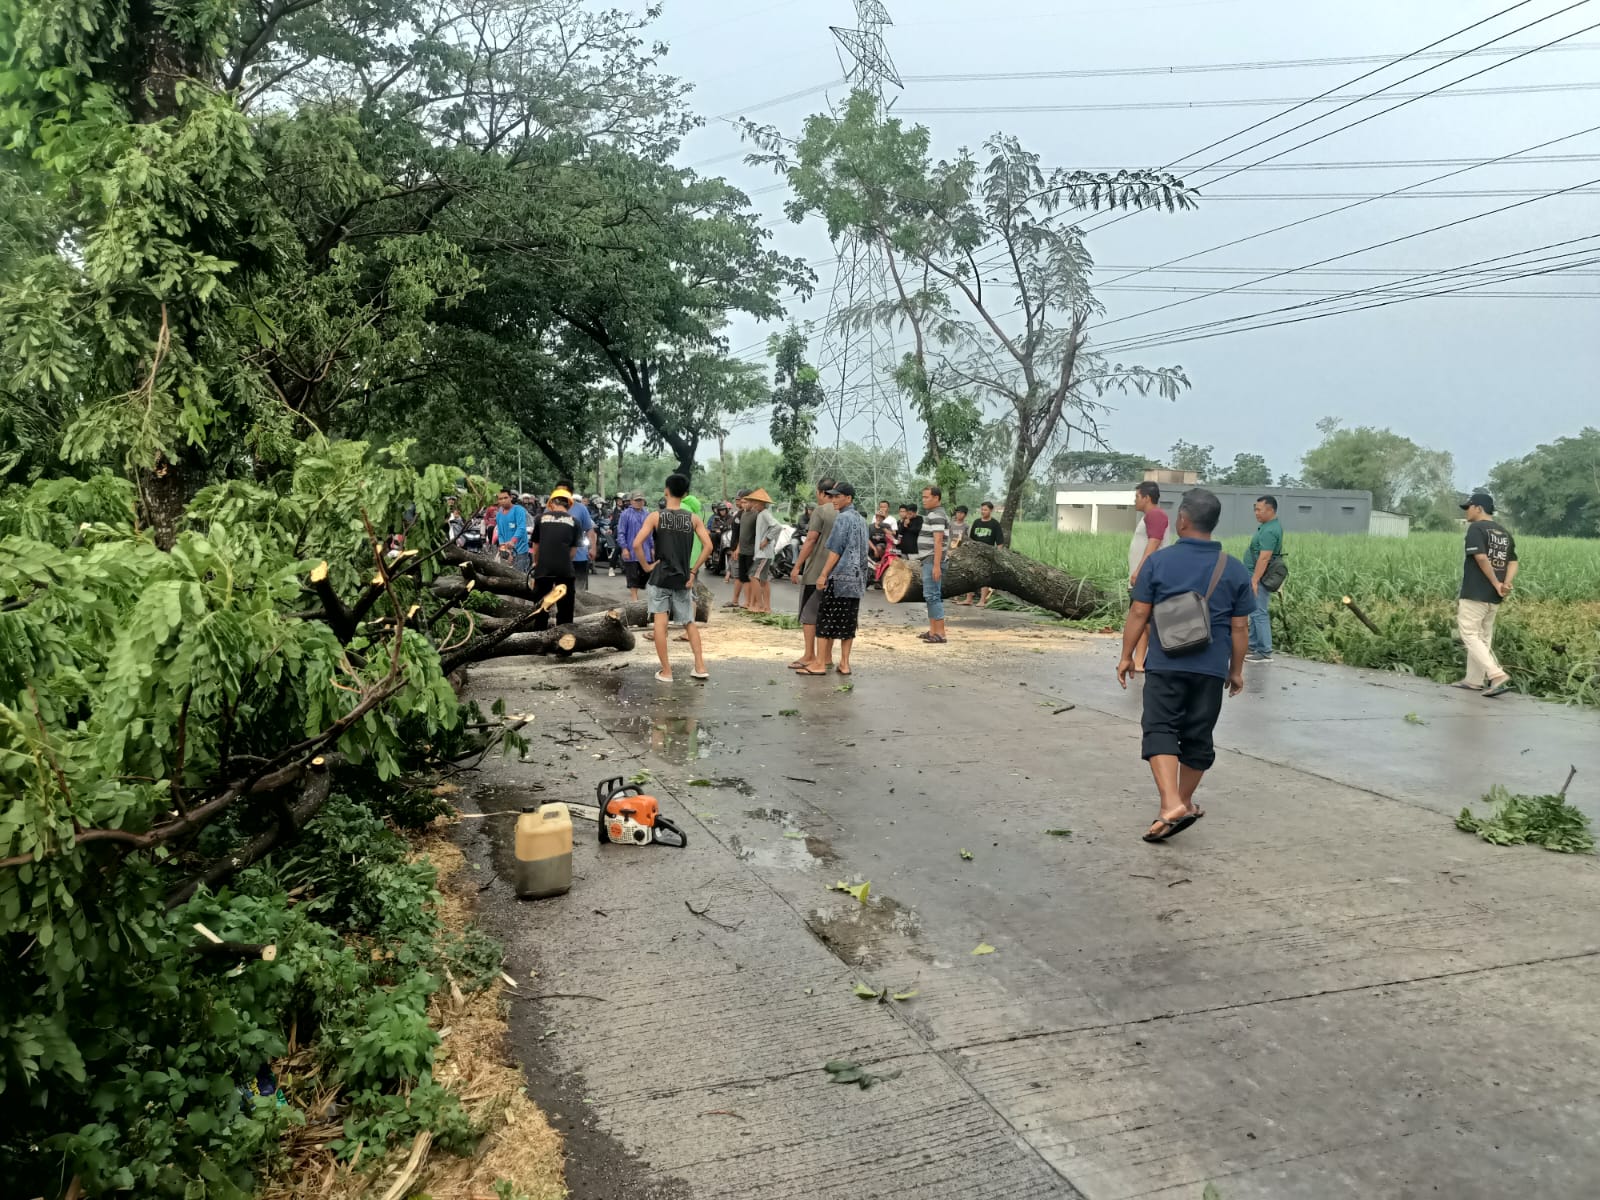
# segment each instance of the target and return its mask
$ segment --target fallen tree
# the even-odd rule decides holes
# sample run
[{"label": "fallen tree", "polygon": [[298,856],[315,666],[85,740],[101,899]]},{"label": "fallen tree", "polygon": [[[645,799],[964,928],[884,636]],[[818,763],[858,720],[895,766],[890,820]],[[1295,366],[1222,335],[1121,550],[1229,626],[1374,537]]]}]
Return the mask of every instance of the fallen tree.
[{"label": "fallen tree", "polygon": [[[1093,584],[1006,549],[966,541],[947,554],[942,565],[942,595],[948,599],[989,588],[1015,596],[1020,600],[1069,619],[1083,619],[1094,615],[1108,604],[1110,598]],[[899,558],[886,570],[883,581],[884,596],[892,603],[915,603],[924,600],[920,565]]]},{"label": "fallen tree", "polygon": [[[495,597],[491,612],[494,618],[515,618],[534,609],[534,594],[527,577],[522,572],[490,555],[465,551],[453,546],[442,551],[440,558],[461,567],[461,574],[440,576],[431,583],[430,590],[436,598],[447,601],[458,601],[470,590]],[[649,628],[653,622],[644,600],[618,605],[608,599],[580,589],[575,595],[575,607],[581,615],[617,611],[626,625],[632,628]],[[695,618],[697,623],[706,625],[712,613],[713,594],[704,583],[697,583],[695,589]],[[493,620],[482,622],[485,629],[496,629]]]},{"label": "fallen tree", "polygon": [[450,661],[458,666],[494,657],[516,655],[555,655],[563,657],[598,649],[633,650],[637,644],[635,636],[618,609],[542,631],[515,632],[481,649],[469,645]]}]

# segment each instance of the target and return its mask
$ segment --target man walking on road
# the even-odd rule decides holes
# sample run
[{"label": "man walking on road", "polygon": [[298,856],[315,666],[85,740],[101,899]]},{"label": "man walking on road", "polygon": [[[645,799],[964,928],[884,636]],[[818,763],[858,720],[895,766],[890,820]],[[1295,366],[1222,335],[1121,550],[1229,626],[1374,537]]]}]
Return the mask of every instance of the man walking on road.
[{"label": "man walking on road", "polygon": [[1173,657],[1162,646],[1162,626],[1158,619],[1149,644],[1143,699],[1142,757],[1149,764],[1160,798],[1159,816],[1142,837],[1148,842],[1166,841],[1206,815],[1192,799],[1203,777],[1216,760],[1212,734],[1221,711],[1224,691],[1236,696],[1242,690],[1250,614],[1254,611],[1250,574],[1212,536],[1221,516],[1221,503],[1211,491],[1197,488],[1185,493],[1178,511],[1178,543],[1151,556],[1139,573],[1116,674],[1124,690],[1132,673],[1134,648],[1151,626],[1153,609],[1172,599],[1181,607],[1191,593],[1205,598],[1210,634],[1209,643]]},{"label": "man walking on road", "polygon": [[645,494],[641,491],[636,491],[631,494],[628,506],[618,514],[616,539],[623,565],[626,581],[630,594],[630,600],[637,601],[641,590],[646,586],[647,578],[642,563],[653,558],[654,546],[646,544],[643,557],[635,557],[632,547],[633,540],[646,521]]},{"label": "man walking on road", "polygon": [[[969,535],[972,541],[993,547],[1002,547],[1005,543],[1004,532],[1001,523],[993,517],[994,507],[993,502],[983,502],[980,506],[980,519],[971,524]],[[981,590],[980,606],[986,607],[993,590],[986,587]],[[961,603],[971,605],[974,599],[969,594]]]},{"label": "man walking on road", "polygon": [[[532,593],[534,600],[541,600],[558,585],[565,585],[565,595],[555,604],[555,620],[558,625],[572,623],[575,613],[574,570],[573,563],[582,534],[569,509],[572,497],[565,489],[559,487],[552,493],[548,505],[533,529],[533,549],[534,559]],[[534,617],[533,630],[538,631],[549,627],[550,613],[543,612]]]},{"label": "man walking on road", "polygon": [[1259,663],[1272,662],[1272,637],[1269,606],[1271,593],[1263,581],[1273,559],[1283,553],[1283,531],[1278,519],[1278,504],[1273,496],[1262,496],[1255,502],[1254,511],[1259,525],[1249,545],[1244,566],[1251,572],[1251,583],[1255,606],[1249,618],[1249,661]]},{"label": "man walking on road", "polygon": [[1499,606],[1510,593],[1520,565],[1512,535],[1492,519],[1496,506],[1491,494],[1478,490],[1461,506],[1469,523],[1466,533],[1464,574],[1458,602],[1458,629],[1467,653],[1467,676],[1452,686],[1466,690],[1481,691],[1485,697],[1498,697],[1511,690],[1509,674],[1501,667],[1492,649],[1493,633]]},{"label": "man walking on road", "polygon": [[[802,584],[802,589],[799,615],[803,630],[804,648],[802,658],[790,664],[790,670],[804,670],[816,659],[816,630],[820,598],[816,584],[822,574],[828,552],[826,548],[838,515],[834,500],[829,494],[836,481],[828,476],[817,483],[817,505],[810,520],[806,536],[790,576],[791,582]],[[824,671],[832,665],[824,662]]]},{"label": "man walking on road", "polygon": [[851,655],[858,624],[860,604],[869,574],[868,531],[866,520],[853,508],[854,488],[847,482],[839,481],[827,493],[837,508],[835,523],[826,545],[828,553],[817,587],[820,598],[817,620],[817,657],[799,675],[825,676],[835,640],[841,645],[837,674],[848,677],[852,674]]},{"label": "man walking on road", "polygon": [[527,511],[515,503],[510,490],[502,489],[498,495],[498,506],[495,512],[496,542],[501,557],[506,559],[518,570],[525,573],[529,570],[529,531]]},{"label": "man walking on road", "polygon": [[[1131,591],[1143,566],[1153,554],[1164,546],[1169,524],[1168,515],[1159,507],[1160,487],[1150,480],[1138,484],[1135,495],[1135,507],[1140,515],[1130,547],[1129,558],[1130,567],[1129,586]],[[1148,638],[1148,629],[1135,650],[1134,671],[1144,671]]]},{"label": "man walking on road", "polygon": [[[673,681],[669,652],[669,623],[685,625],[695,664],[690,676],[697,681],[708,680],[700,631],[695,620],[693,592],[699,569],[712,550],[711,538],[700,516],[681,507],[689,488],[689,479],[677,473],[668,476],[665,482],[666,509],[649,513],[632,543],[632,550],[650,579],[647,588],[648,611],[652,616],[654,640],[661,668],[654,677],[665,684]],[[646,545],[653,545],[654,557],[647,556]]]},{"label": "man walking on road", "polygon": [[949,524],[948,516],[942,506],[942,491],[937,485],[931,485],[923,489],[922,498],[923,513],[919,530],[917,550],[920,560],[924,598],[930,623],[930,630],[919,637],[930,644],[943,644],[947,642],[942,589],[943,567]]}]

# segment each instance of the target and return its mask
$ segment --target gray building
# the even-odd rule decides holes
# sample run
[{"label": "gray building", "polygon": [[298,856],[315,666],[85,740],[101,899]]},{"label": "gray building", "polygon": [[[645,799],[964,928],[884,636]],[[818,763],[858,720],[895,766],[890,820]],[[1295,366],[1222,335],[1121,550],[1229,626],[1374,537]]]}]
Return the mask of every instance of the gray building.
[{"label": "gray building", "polygon": [[[1249,536],[1258,527],[1253,512],[1255,499],[1268,493],[1278,499],[1278,515],[1286,532],[1319,532],[1335,534],[1364,534],[1372,532],[1372,500],[1370,492],[1300,488],[1249,487],[1219,484],[1206,486],[1222,502],[1222,516],[1217,537]],[[1132,502],[1137,482],[1106,484],[1078,484],[1056,493],[1056,527],[1063,532],[1117,532],[1131,535],[1140,517]],[[1159,506],[1175,520],[1178,502],[1189,487],[1198,486],[1192,481],[1157,478],[1162,494]]]}]

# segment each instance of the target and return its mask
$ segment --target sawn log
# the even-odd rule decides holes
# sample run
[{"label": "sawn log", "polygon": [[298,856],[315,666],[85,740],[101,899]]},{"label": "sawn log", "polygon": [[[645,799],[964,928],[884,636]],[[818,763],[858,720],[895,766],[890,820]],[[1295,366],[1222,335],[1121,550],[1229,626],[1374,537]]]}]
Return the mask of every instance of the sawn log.
[{"label": "sawn log", "polygon": [[[1109,598],[1095,585],[1006,549],[967,541],[947,554],[942,565],[942,594],[946,599],[969,594],[985,587],[1005,592],[1027,603],[1074,620],[1091,616],[1106,605]],[[886,570],[883,581],[884,596],[893,604],[923,601],[921,566],[899,558]]]},{"label": "sawn log", "polygon": [[462,657],[466,663],[491,658],[519,655],[557,655],[562,657],[603,648],[630,651],[637,645],[636,638],[618,610],[608,612],[542,631],[512,634],[480,653],[469,647]]}]

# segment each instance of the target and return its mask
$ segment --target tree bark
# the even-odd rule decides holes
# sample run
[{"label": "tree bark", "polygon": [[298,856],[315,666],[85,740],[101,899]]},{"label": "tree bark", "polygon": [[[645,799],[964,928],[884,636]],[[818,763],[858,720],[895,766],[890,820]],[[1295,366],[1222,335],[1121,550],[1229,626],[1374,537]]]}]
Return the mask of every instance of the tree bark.
[{"label": "tree bark", "polygon": [[[1093,615],[1108,603],[1110,598],[1093,584],[1008,550],[967,541],[946,555],[942,567],[942,594],[947,598],[969,594],[987,586],[1014,595],[1023,601],[1070,619],[1082,619]],[[886,571],[883,582],[884,596],[892,603],[914,603],[923,600],[921,566],[899,558]]]},{"label": "tree bark", "polygon": [[[456,547],[449,547],[440,553],[443,559],[460,565],[474,576],[479,591],[493,594],[501,600],[504,611],[496,615],[515,616],[531,609],[533,593],[525,576],[514,568],[489,556],[465,551]],[[625,624],[633,628],[648,628],[652,623],[643,601],[617,605],[611,601],[580,590],[575,597],[575,607],[581,613],[595,613],[614,610],[622,614]],[[465,590],[465,578],[461,576],[440,576],[429,586],[433,594],[442,599],[455,599]],[[706,584],[697,582],[695,589],[696,623],[707,624],[711,615],[713,596]]]},{"label": "tree bark", "polygon": [[465,664],[491,658],[516,655],[555,655],[563,657],[604,648],[628,651],[636,647],[637,641],[632,631],[624,622],[619,612],[613,611],[543,631],[512,634],[493,644],[487,644],[481,648],[469,647],[457,658]]}]

